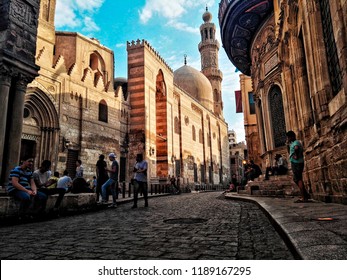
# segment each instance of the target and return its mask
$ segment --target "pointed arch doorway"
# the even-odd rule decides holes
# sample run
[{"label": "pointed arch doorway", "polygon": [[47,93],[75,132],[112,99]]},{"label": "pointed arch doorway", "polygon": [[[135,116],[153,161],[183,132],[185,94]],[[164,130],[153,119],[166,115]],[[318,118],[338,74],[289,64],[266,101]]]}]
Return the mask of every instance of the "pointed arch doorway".
[{"label": "pointed arch doorway", "polygon": [[40,89],[35,87],[36,88],[28,88],[25,100],[25,106],[23,114],[23,130],[21,144],[21,158],[26,155],[30,154],[35,160],[35,168],[38,167],[42,160],[47,159],[52,161],[53,165],[52,170],[57,160],[59,150],[59,118],[54,103],[54,99]]},{"label": "pointed arch doorway", "polygon": [[168,178],[168,156],[167,121],[167,89],[162,70],[159,70],[156,79],[156,145],[157,167],[157,176],[161,178]]}]

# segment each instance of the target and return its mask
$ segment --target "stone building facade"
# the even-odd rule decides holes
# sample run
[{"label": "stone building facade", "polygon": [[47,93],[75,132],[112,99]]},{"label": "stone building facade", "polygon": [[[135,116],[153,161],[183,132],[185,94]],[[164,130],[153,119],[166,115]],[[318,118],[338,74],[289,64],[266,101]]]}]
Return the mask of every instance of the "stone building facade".
[{"label": "stone building facade", "polygon": [[[183,66],[175,71],[170,68],[150,44],[146,40],[128,42],[127,46],[128,56],[128,88],[130,100],[129,160],[132,167],[137,153],[144,153],[149,163],[149,175],[154,180],[161,180],[173,175],[182,178],[182,183],[202,183],[219,184],[227,181],[229,177],[229,166],[227,125],[224,120],[222,113],[221,86],[222,74],[218,67],[218,43],[215,39],[215,26],[210,21],[212,17],[207,10],[203,17],[205,23],[201,26],[202,34],[202,41],[199,45],[203,62],[202,73],[188,65],[186,59]],[[207,38],[204,30],[208,26]],[[204,70],[212,76],[202,74]]]},{"label": "stone building facade", "polygon": [[[11,121],[15,120],[20,130],[2,122],[2,129],[8,131],[10,135],[0,139],[5,160],[9,151],[14,151],[9,168],[3,171],[1,184],[5,183],[10,169],[17,164],[20,158],[31,156],[35,159],[34,168],[38,168],[44,158],[52,161],[52,171],[69,170],[70,176],[74,177],[77,159],[81,160],[84,167],[84,177],[89,180],[95,173],[95,165],[100,154],[116,153],[120,164],[120,181],[129,182],[133,175],[132,168],[137,153],[142,153],[149,164],[149,179],[156,182],[171,175],[182,178],[181,183],[203,182],[217,184],[227,181],[229,176],[227,125],[224,120],[222,112],[221,86],[222,74],[218,67],[218,43],[215,39],[215,25],[210,22],[212,15],[206,10],[205,26],[201,30],[209,29],[208,37],[202,37],[201,54],[208,77],[186,64],[174,72],[160,56],[157,51],[144,40],[128,43],[128,78],[114,78],[114,52],[103,45],[96,39],[86,37],[78,33],[55,31],[54,20],[56,0],[41,0],[27,11],[36,11],[38,14],[27,14],[36,17],[37,34],[33,33],[24,38],[35,38],[36,41],[25,43],[28,47],[28,56],[22,49],[17,51],[29,60],[21,65],[31,77],[23,87],[12,86],[6,75],[0,77],[1,98],[6,97],[2,92],[12,93],[17,92],[22,99],[16,103],[16,110],[11,111]],[[7,69],[5,53],[11,40],[1,42],[0,65],[1,69]],[[9,68],[13,71],[18,65],[8,62]],[[20,0],[7,1],[16,7]],[[9,139],[16,139],[18,143],[14,145]],[[1,99],[0,106],[4,106],[6,100]],[[6,116],[6,112],[0,112]]]},{"label": "stone building facade", "polygon": [[255,107],[254,95],[251,78],[248,76],[240,73],[240,88],[242,99],[242,109],[244,117],[245,138],[247,145],[247,160],[252,160],[261,167],[265,168],[265,167],[260,156],[261,154],[259,149],[260,143],[258,130],[257,126],[256,105]]},{"label": "stone building facade", "polygon": [[298,139],[302,140],[305,150],[305,161],[304,180],[313,197],[321,200],[347,203],[347,177],[345,171],[347,167],[346,128],[347,105],[346,101],[347,89],[347,55],[346,51],[347,41],[347,2],[339,0],[322,0],[292,1],[283,0],[271,1],[221,1],[219,16],[223,43],[230,59],[244,74],[251,76],[255,100],[261,156],[264,162],[271,161],[276,153],[287,154],[285,131],[294,130]]},{"label": "stone building facade", "polygon": [[39,67],[35,64],[35,52],[40,1],[36,0],[29,1],[15,0],[3,0],[0,4],[0,186],[4,183],[8,175],[11,168],[19,162],[19,151],[21,143],[23,120],[22,114],[24,106],[24,101],[27,84],[31,82],[38,74]]},{"label": "stone building facade", "polygon": [[247,158],[248,160],[248,152],[246,144],[243,142],[237,142],[237,136],[234,130],[229,130],[228,133],[229,142],[230,164],[230,175],[236,174],[237,182],[241,183],[244,173],[244,165],[246,161]]},{"label": "stone building facade", "polygon": [[53,164],[52,168],[62,173],[65,168],[69,170],[70,176],[74,177],[77,159],[81,159],[86,178],[91,178],[95,173],[95,164],[100,154],[106,155],[111,152],[115,152],[118,156],[118,160],[123,161],[120,146],[127,132],[128,104],[120,86],[114,88],[114,56],[111,50],[101,45],[98,40],[85,37],[81,34],[70,32],[56,32],[54,26],[55,1],[41,1],[36,53],[36,63],[40,68],[39,75],[33,82],[28,85],[25,101],[21,154],[32,154],[35,158],[35,166],[37,167],[43,159],[50,159]]}]

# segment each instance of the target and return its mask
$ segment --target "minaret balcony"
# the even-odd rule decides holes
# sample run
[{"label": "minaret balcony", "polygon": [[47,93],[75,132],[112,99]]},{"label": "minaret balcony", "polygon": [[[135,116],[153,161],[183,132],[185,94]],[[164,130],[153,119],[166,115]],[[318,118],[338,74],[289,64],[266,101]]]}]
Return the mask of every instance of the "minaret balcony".
[{"label": "minaret balcony", "polygon": [[198,46],[199,50],[202,48],[203,48],[207,46],[215,46],[219,51],[220,43],[219,44],[218,40],[208,39],[206,40],[205,40],[201,42],[200,42]]}]

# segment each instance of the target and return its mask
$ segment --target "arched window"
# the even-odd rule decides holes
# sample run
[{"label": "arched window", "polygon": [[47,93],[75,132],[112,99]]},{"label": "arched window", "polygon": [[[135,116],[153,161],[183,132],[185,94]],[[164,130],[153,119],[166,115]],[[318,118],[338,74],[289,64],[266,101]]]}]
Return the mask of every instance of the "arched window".
[{"label": "arched window", "polygon": [[99,65],[98,60],[98,56],[94,53],[93,52],[90,56],[90,58],[89,67],[93,70],[99,69],[98,68]]},{"label": "arched window", "polygon": [[285,119],[283,105],[283,100],[281,90],[278,86],[273,86],[269,93],[269,101],[271,117],[274,142],[275,148],[278,147],[284,146],[286,141],[286,132]]},{"label": "arched window", "polygon": [[108,108],[107,104],[105,100],[101,100],[99,104],[99,121],[101,121],[107,123],[108,121]]},{"label": "arched window", "polygon": [[194,124],[192,127],[192,140],[195,141],[196,141],[196,132]]}]

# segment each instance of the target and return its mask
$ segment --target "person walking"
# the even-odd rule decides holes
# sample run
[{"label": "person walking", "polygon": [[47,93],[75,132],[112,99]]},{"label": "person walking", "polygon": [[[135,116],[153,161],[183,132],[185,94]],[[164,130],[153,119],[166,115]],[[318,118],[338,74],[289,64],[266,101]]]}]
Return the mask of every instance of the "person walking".
[{"label": "person walking", "polygon": [[137,208],[138,194],[140,190],[143,194],[145,202],[145,207],[148,207],[148,199],[147,178],[147,170],[148,166],[147,161],[144,160],[142,154],[137,154],[135,166],[133,170],[134,174],[134,178],[133,182],[134,186],[134,203],[132,207],[132,209]]},{"label": "person walking", "polygon": [[104,161],[105,157],[102,153],[100,156],[99,154],[99,159],[96,164],[97,185],[96,188],[97,201],[98,203],[101,196],[101,188],[104,183],[109,179],[106,169],[107,169],[107,164],[105,160]]},{"label": "person walking", "polygon": [[108,207],[113,207],[113,208],[117,207],[116,201],[117,197],[117,191],[116,189],[118,181],[119,171],[119,165],[116,159],[116,155],[114,153],[110,153],[109,156],[109,160],[112,162],[111,169],[106,169],[106,171],[108,171],[110,175],[108,180],[103,184],[101,188],[102,200],[102,204],[106,204],[107,202],[107,188],[110,187],[111,192],[113,200],[113,203]]},{"label": "person walking", "polygon": [[42,213],[45,209],[47,200],[47,195],[37,190],[37,187],[33,178],[32,168],[33,166],[33,158],[29,157],[23,160],[20,165],[16,167],[10,171],[9,182],[7,186],[7,191],[9,195],[20,201],[19,210],[18,214],[20,218],[26,217],[28,215],[28,211],[32,203],[34,204],[38,204],[38,213]]},{"label": "person walking", "polygon": [[287,139],[288,144],[289,142],[289,158],[291,165],[293,174],[293,178],[294,182],[298,185],[301,194],[301,198],[295,201],[295,203],[300,203],[307,202],[309,197],[309,195],[304,185],[303,180],[304,160],[303,151],[303,147],[301,143],[301,142],[296,139],[296,135],[293,131],[289,131],[286,133]]}]

